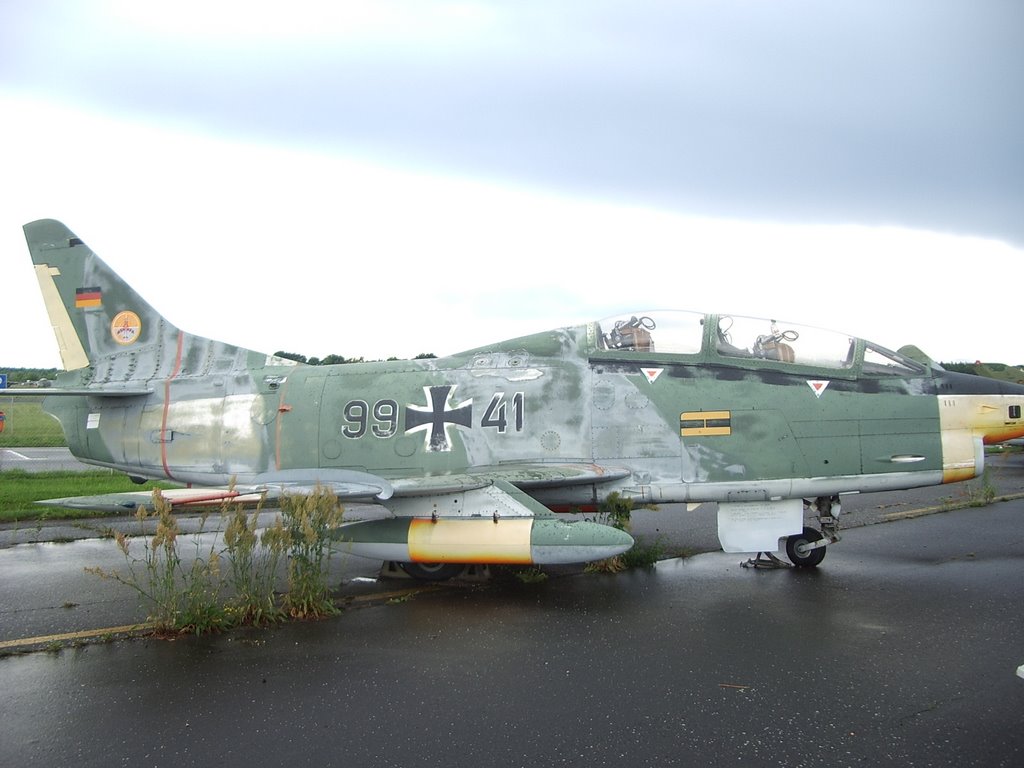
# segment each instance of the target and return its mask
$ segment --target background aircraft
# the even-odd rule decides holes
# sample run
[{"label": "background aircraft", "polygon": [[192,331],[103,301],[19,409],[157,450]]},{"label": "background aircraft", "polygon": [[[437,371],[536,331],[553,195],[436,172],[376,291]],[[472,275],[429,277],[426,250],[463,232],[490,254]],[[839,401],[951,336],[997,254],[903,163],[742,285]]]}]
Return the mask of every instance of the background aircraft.
[{"label": "background aircraft", "polygon": [[[1024,386],[950,372],[848,335],[764,319],[682,312],[646,312],[512,339],[439,359],[308,366],[187,333],[170,324],[59,221],[43,220],[25,225],[25,234],[65,367],[43,406],[61,421],[71,451],[82,461],[146,477],[208,487],[237,483],[238,490],[274,494],[326,485],[342,498],[383,503],[391,517],[344,525],[337,534],[351,553],[399,562],[413,577],[446,579],[467,563],[561,563],[601,559],[628,550],[633,541],[625,532],[591,522],[562,522],[551,511],[592,510],[613,491],[639,504],[718,502],[720,540],[725,551],[773,551],[785,536],[788,557],[798,566],[817,566],[837,537],[840,493],[901,489],[970,479],[984,470],[984,444],[1024,436]],[[63,504],[119,507],[123,498],[60,499]],[[819,527],[803,524],[809,514]]]}]

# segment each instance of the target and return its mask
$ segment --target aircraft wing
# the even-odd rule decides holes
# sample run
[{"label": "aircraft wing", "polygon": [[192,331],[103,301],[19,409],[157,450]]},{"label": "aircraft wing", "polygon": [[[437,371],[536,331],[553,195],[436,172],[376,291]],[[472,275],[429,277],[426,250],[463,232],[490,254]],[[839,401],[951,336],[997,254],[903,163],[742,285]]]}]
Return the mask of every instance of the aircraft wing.
[{"label": "aircraft wing", "polygon": [[[397,515],[429,515],[429,509],[424,513],[420,497],[431,497],[437,501],[498,484],[506,484],[525,490],[566,485],[609,482],[629,475],[627,470],[582,463],[578,464],[512,464],[474,469],[471,474],[412,476],[390,479],[354,470],[314,468],[285,470],[258,475],[251,481],[232,488],[222,487],[181,488],[160,491],[164,498],[174,507],[198,507],[215,505],[227,500],[253,504],[259,501],[273,502],[286,495],[306,495],[318,489],[330,489],[342,501],[386,501],[392,498],[409,499],[408,503],[395,503],[391,505]],[[41,505],[103,512],[124,513],[152,503],[152,491],[132,491],[128,492],[51,499],[35,502]]]},{"label": "aircraft wing", "polygon": [[[100,494],[88,496],[68,497],[43,500],[34,502],[39,505],[117,514],[134,511],[141,507],[152,507],[154,492],[146,490],[118,493]],[[260,501],[264,495],[257,493],[243,493],[224,488],[180,488],[161,490],[161,495],[174,507],[202,507],[215,506],[228,499],[247,504],[254,504]]]},{"label": "aircraft wing", "polygon": [[[307,470],[288,470],[258,475],[252,482],[232,487],[205,487],[162,490],[161,495],[174,507],[200,507],[216,505],[226,501],[255,504],[260,501],[276,501],[286,494],[307,495],[318,489],[330,489],[340,500],[365,500],[390,498],[392,490],[389,482],[383,478],[357,471],[333,469],[311,469]],[[120,513],[152,505],[152,491],[132,491],[128,492],[51,499],[35,502],[41,505],[104,512]]]}]

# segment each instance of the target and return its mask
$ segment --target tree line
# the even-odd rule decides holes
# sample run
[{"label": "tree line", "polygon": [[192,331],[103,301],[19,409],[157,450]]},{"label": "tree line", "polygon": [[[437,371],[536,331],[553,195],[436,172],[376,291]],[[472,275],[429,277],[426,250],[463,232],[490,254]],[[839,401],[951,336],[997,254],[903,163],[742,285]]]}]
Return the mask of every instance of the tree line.
[{"label": "tree line", "polygon": [[[34,368],[6,367],[0,366],[0,373],[7,374],[8,380],[8,386],[34,385],[47,386],[47,382],[53,381],[62,370],[55,368]],[[322,358],[316,357],[307,357],[301,354],[282,351],[277,351],[275,356],[309,365],[317,366],[367,362],[363,357],[351,358],[335,354],[330,354]],[[412,359],[436,359],[436,355],[432,353],[422,353],[417,355]],[[386,361],[393,361],[401,359],[396,357],[389,357]]]},{"label": "tree line", "polygon": [[[282,351],[276,351],[274,356],[305,364],[316,366],[321,365],[332,365],[368,362],[363,357],[353,358],[347,358],[341,355],[332,354],[328,355],[323,358],[315,357],[307,357],[301,354]],[[438,356],[432,353],[420,353],[411,359],[434,359]],[[385,361],[396,361],[402,358],[394,357],[389,357]]]}]

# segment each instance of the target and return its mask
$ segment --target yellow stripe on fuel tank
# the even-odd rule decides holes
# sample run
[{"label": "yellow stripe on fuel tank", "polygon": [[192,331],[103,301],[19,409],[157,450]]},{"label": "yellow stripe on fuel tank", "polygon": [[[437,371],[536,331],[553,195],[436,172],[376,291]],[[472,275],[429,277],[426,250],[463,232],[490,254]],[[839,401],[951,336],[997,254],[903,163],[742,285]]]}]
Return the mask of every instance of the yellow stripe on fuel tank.
[{"label": "yellow stripe on fuel tank", "polygon": [[454,562],[477,563],[531,564],[531,540],[532,518],[501,518],[496,522],[490,517],[479,518],[440,519],[436,521],[418,518],[412,520],[408,534],[408,546],[411,559],[417,562]]}]

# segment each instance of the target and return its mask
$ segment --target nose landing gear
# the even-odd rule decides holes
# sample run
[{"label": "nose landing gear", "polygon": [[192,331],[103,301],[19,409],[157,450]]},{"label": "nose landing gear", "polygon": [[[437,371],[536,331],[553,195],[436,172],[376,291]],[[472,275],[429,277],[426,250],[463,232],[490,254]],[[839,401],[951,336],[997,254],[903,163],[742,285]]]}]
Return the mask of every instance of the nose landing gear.
[{"label": "nose landing gear", "polygon": [[[801,534],[788,536],[786,542],[786,554],[793,565],[797,567],[811,568],[819,565],[824,559],[826,552],[824,538],[821,532],[813,528],[805,526]],[[815,546],[819,542],[824,542],[819,546]]]},{"label": "nose landing gear", "polygon": [[786,554],[795,567],[808,568],[816,567],[824,560],[827,545],[840,541],[838,518],[841,512],[841,504],[838,496],[829,496],[804,501],[805,514],[809,512],[815,516],[821,530],[805,526],[800,534],[788,536],[786,543]]},{"label": "nose landing gear", "polygon": [[[804,500],[805,514],[809,512],[815,516],[821,531],[806,525],[801,533],[788,536],[786,540],[786,554],[793,566],[800,568],[815,568],[824,560],[827,545],[840,541],[838,517],[842,509],[838,495],[830,497],[818,497],[812,500]],[[761,552],[754,558],[742,563],[743,567],[778,568],[790,567],[786,563],[770,553]]]}]

